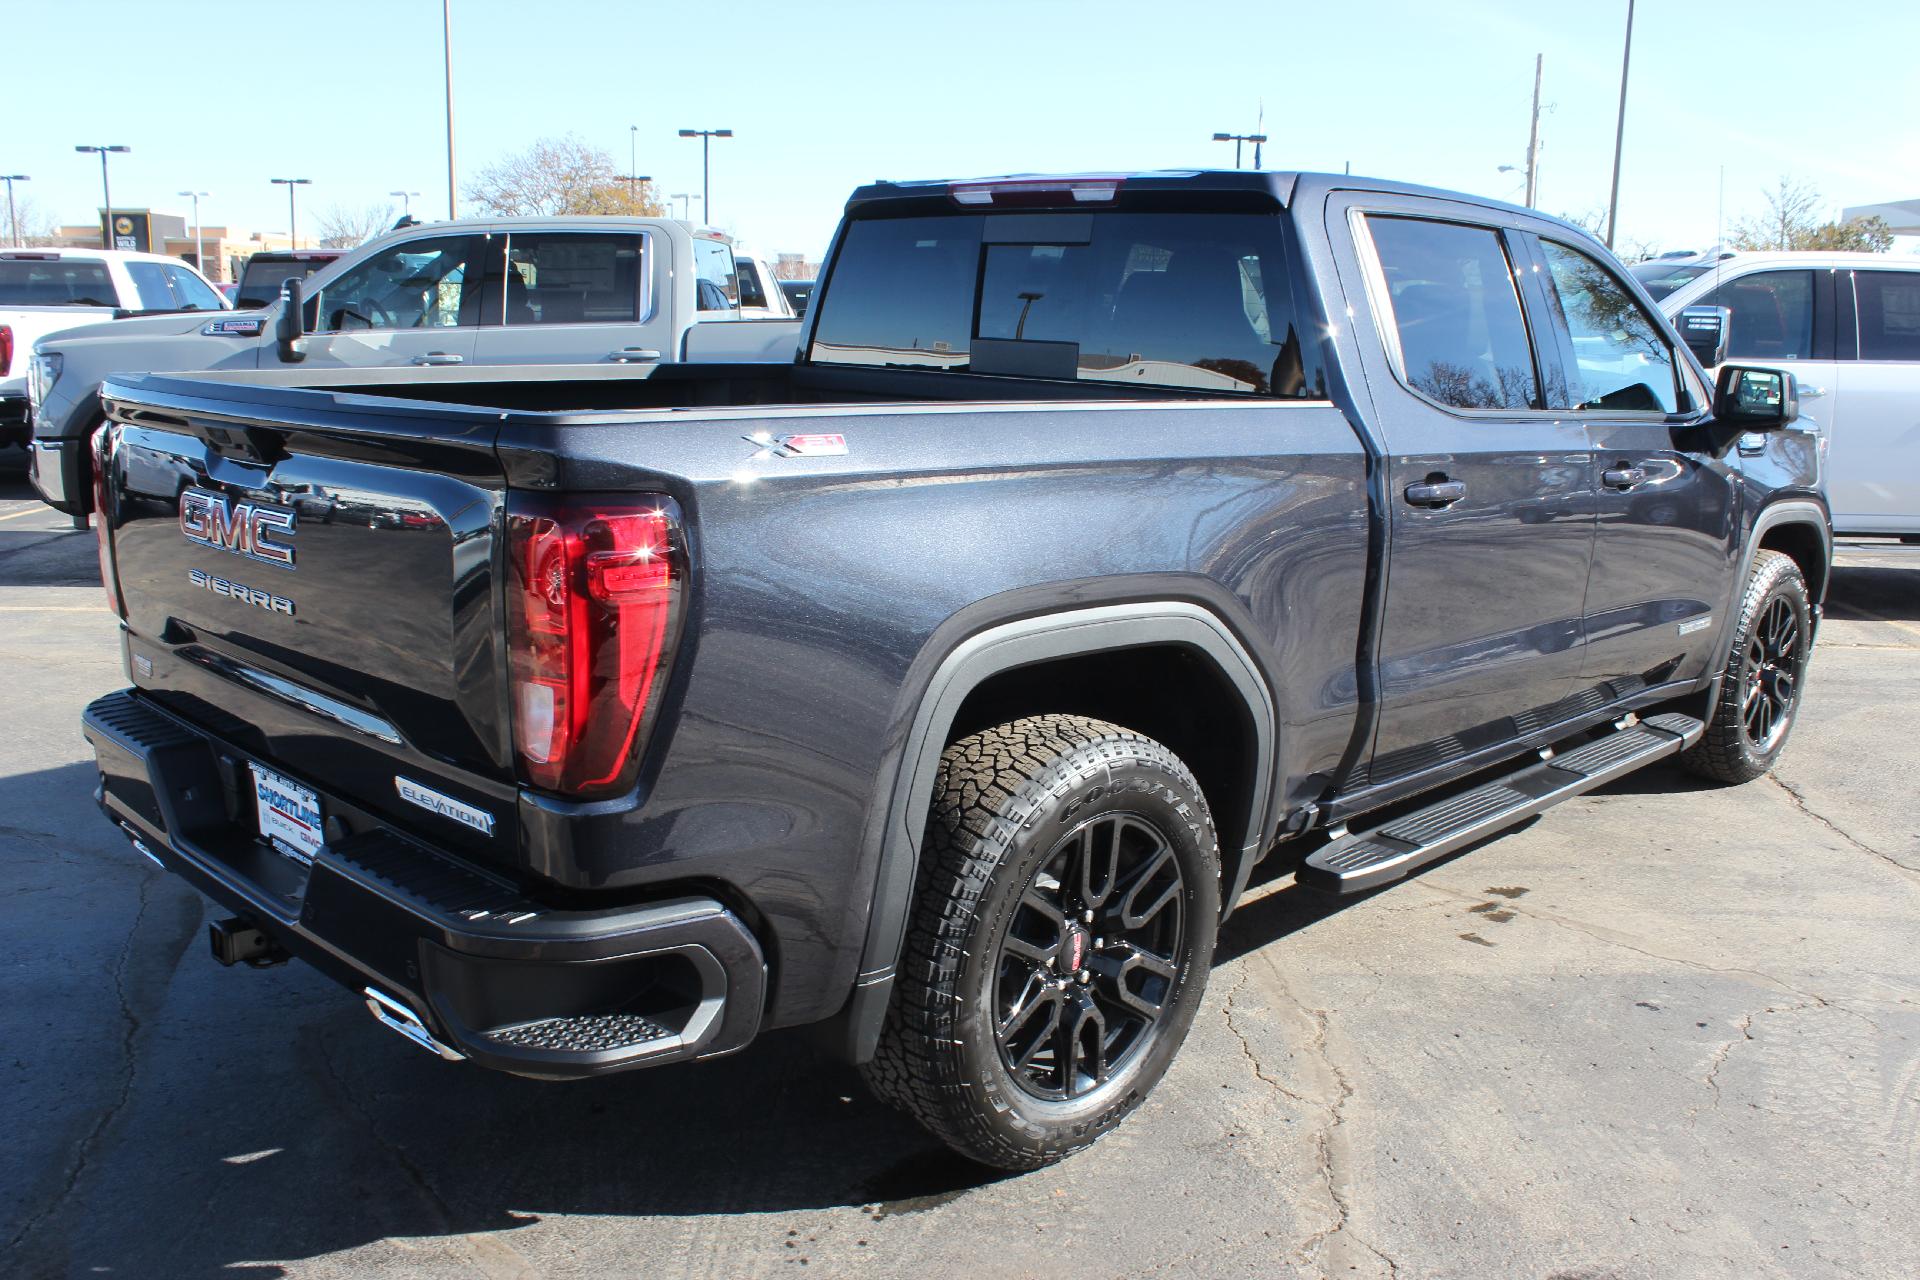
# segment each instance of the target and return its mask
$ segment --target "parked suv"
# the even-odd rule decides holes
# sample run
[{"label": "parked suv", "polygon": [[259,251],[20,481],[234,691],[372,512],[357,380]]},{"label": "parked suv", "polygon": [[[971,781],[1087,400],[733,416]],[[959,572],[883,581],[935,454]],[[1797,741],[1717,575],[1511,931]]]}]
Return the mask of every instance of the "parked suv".
[{"label": "parked suv", "polygon": [[86,439],[103,418],[98,389],[107,374],[120,371],[259,369],[301,379],[406,377],[416,381],[422,368],[456,372],[463,366],[590,366],[612,373],[695,356],[791,360],[798,324],[704,325],[700,342],[688,343],[698,320],[739,320],[731,247],[672,219],[592,218],[471,220],[415,225],[384,235],[296,282],[304,299],[298,344],[280,341],[282,304],[213,319],[174,316],[118,321],[108,326],[50,334],[34,346],[32,480],[47,503],[82,520],[92,507]]},{"label": "parked suv", "polygon": [[1660,302],[1671,317],[1690,306],[1725,307],[1731,315],[1725,338],[1728,359],[1793,371],[1809,417],[1819,421],[1824,436],[1826,493],[1837,534],[1920,537],[1920,347],[1920,260],[1868,253],[1826,252],[1733,253],[1708,263]]},{"label": "parked suv", "polygon": [[[1650,761],[1671,758],[1722,784],[1759,778],[1780,755],[1796,715],[1828,571],[1829,529],[1790,374],[1729,364],[1710,385],[1671,327],[1601,245],[1566,223],[1473,197],[1348,177],[1243,171],[877,184],[855,192],[824,268],[797,362],[660,366],[641,379],[406,379],[308,390],[241,373],[111,378],[100,434],[102,568],[133,684],[86,710],[105,810],[139,850],[227,907],[212,944],[226,963],[306,957],[359,993],[379,1022],[439,1057],[555,1080],[714,1057],[775,1028],[814,1024],[888,1098],[966,1156],[1010,1169],[1039,1167],[1095,1141],[1149,1096],[1201,1007],[1219,925],[1268,856],[1328,893],[1369,891]],[[1539,1052],[1589,1053],[1576,1036]]]}]

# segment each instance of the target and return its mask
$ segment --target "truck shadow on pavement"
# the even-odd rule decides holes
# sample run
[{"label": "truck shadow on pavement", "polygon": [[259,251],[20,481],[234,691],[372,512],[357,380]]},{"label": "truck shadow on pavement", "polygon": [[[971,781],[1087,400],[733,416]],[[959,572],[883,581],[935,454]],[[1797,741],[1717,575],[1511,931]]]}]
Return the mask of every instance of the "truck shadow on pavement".
[{"label": "truck shadow on pavement", "polygon": [[1920,548],[1905,548],[1913,557],[1911,567],[1872,566],[1837,564],[1833,567],[1826,603],[1827,617],[1845,620],[1920,621]]}]

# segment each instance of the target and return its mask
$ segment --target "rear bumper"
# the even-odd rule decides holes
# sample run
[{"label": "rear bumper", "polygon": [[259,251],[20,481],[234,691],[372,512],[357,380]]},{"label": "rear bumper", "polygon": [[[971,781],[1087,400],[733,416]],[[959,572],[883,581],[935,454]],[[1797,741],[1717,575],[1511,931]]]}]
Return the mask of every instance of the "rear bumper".
[{"label": "rear bumper", "polygon": [[600,910],[556,910],[529,899],[510,883],[393,831],[341,799],[320,793],[329,841],[306,868],[257,839],[247,756],[127,690],[98,699],[84,713],[83,728],[100,765],[99,805],[144,854],[249,921],[282,947],[365,994],[380,1020],[430,1049],[520,1075],[563,1080],[721,1054],[743,1047],[759,1029],[767,975],[761,948],[740,919],[712,898],[692,897]]},{"label": "rear bumper", "polygon": [[14,445],[27,446],[31,436],[31,418],[30,403],[25,394],[0,390],[0,445]]}]

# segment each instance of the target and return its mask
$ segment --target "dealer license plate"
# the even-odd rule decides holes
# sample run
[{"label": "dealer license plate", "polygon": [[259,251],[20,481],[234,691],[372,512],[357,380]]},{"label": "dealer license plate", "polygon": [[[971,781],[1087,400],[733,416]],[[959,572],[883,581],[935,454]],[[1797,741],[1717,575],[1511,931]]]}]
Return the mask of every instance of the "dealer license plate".
[{"label": "dealer license plate", "polygon": [[250,763],[255,788],[259,831],[280,853],[302,864],[308,864],[323,845],[322,818],[316,793],[274,772]]}]

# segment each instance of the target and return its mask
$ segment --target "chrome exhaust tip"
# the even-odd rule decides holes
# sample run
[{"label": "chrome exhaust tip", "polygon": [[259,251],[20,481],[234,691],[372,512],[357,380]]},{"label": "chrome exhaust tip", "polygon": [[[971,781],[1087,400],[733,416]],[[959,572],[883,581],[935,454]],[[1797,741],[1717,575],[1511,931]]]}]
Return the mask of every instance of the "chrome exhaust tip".
[{"label": "chrome exhaust tip", "polygon": [[371,987],[366,987],[363,991],[368,1009],[378,1021],[415,1044],[448,1061],[462,1061],[467,1056],[435,1038],[420,1017],[408,1006]]}]

